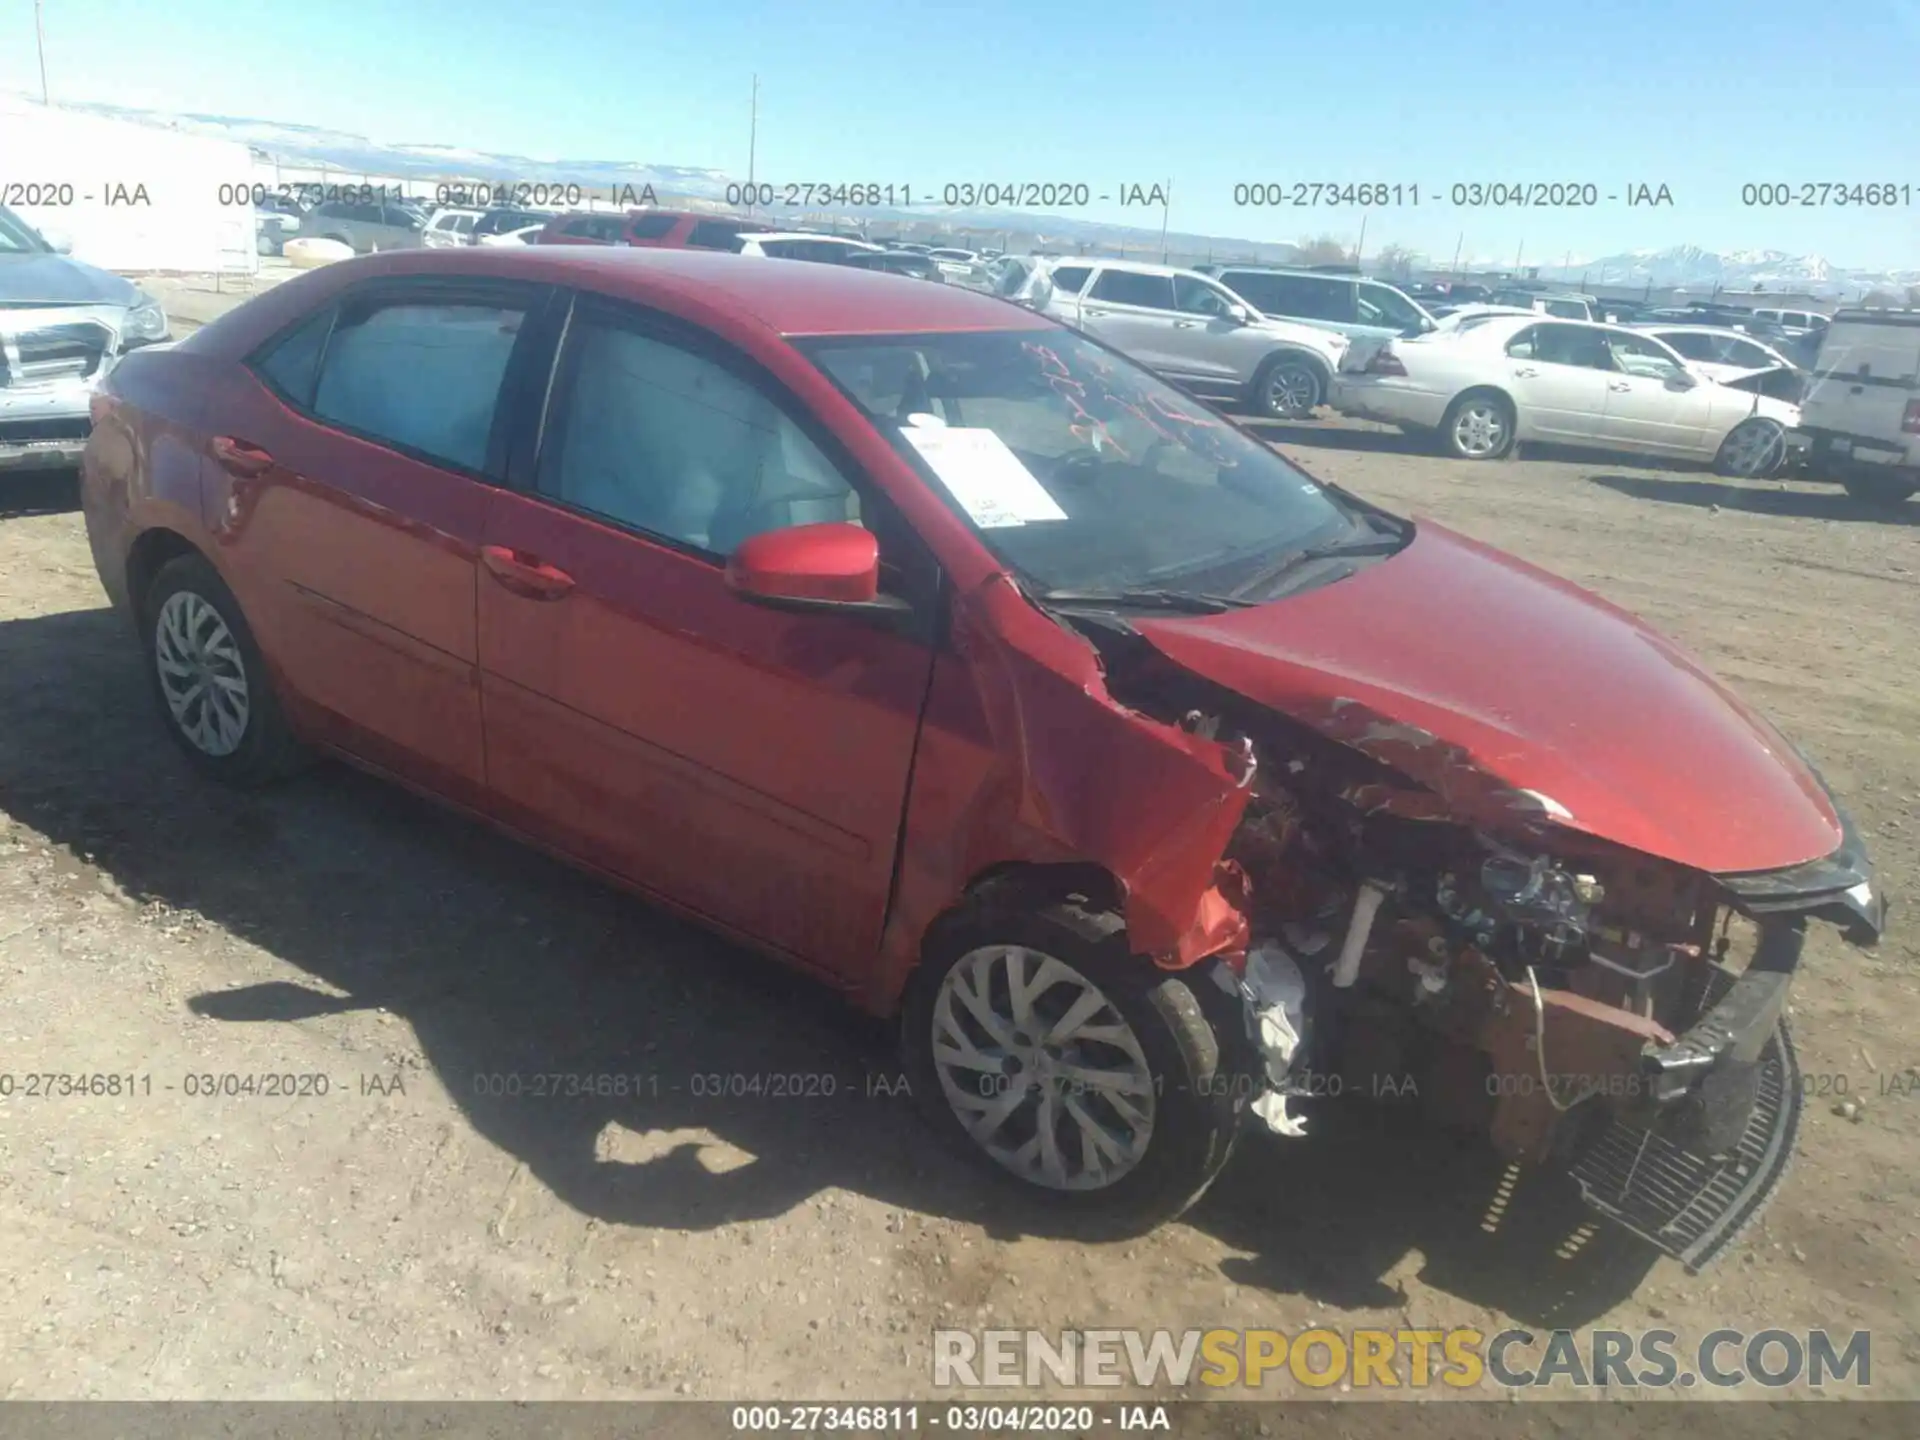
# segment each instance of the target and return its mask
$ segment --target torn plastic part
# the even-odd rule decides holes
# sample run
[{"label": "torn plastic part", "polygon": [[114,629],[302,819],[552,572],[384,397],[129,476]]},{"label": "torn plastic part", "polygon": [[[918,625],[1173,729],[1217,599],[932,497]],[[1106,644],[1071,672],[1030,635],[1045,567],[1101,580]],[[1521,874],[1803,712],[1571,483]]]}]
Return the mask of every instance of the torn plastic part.
[{"label": "torn plastic part", "polygon": [[1350,988],[1356,981],[1361,961],[1375,917],[1387,894],[1386,888],[1376,881],[1365,881],[1359,888],[1343,947],[1333,969],[1332,984],[1337,988]]},{"label": "torn plastic part", "polygon": [[1252,1110],[1274,1133],[1296,1138],[1306,1134],[1304,1119],[1288,1114],[1287,1076],[1306,1036],[1306,981],[1294,959],[1276,941],[1265,940],[1247,953],[1243,974],[1236,979],[1221,966],[1213,971],[1220,986],[1239,995],[1246,1007],[1249,1031],[1263,1059],[1266,1087],[1253,1101]]}]

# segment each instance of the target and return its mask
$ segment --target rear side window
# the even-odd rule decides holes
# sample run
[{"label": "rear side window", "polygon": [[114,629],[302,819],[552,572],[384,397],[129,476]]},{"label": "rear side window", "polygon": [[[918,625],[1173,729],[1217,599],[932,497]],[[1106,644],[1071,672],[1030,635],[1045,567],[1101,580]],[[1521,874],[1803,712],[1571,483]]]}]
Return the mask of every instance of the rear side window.
[{"label": "rear side window", "polygon": [[1051,271],[1048,278],[1055,292],[1065,294],[1077,294],[1084,288],[1091,273],[1091,267],[1083,266],[1062,266]]},{"label": "rear side window", "polygon": [[1111,269],[1102,271],[1089,293],[1089,298],[1119,304],[1170,311],[1175,308],[1173,283],[1170,276]]},{"label": "rear side window", "polygon": [[274,390],[301,409],[311,408],[319,363],[336,312],[329,305],[325,310],[303,322],[290,333],[273,342],[254,359],[251,366]]},{"label": "rear side window", "polygon": [[671,214],[640,214],[630,218],[627,225],[627,234],[634,239],[656,239],[668,235],[679,222],[679,217]]},{"label": "rear side window", "polygon": [[483,471],[500,387],[525,313],[521,309],[474,302],[403,302],[344,308],[327,344],[311,411],[324,421],[431,459],[477,472]]}]

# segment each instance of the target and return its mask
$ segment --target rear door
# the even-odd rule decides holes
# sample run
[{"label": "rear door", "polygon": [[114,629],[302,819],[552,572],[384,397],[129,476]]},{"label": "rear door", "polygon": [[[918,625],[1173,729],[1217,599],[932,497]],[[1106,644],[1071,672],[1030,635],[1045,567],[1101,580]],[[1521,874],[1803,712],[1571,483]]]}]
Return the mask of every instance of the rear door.
[{"label": "rear door", "polygon": [[[704,333],[636,307],[583,296],[569,320],[528,492],[492,494],[478,598],[489,777],[498,814],[588,862],[838,976],[855,977],[874,953],[884,919],[922,702],[931,672],[938,577],[931,560],[826,431],[762,369]],[[899,634],[844,615],[781,612],[740,601],[725,584],[725,557],[749,534],[825,520],[860,523],[880,535],[884,588],[915,601],[925,633]]]},{"label": "rear door", "polygon": [[214,438],[208,516],[222,542],[222,564],[285,687],[333,743],[464,802],[479,803],[484,778],[475,627],[476,564],[490,490],[504,471],[505,438],[499,396],[526,321],[548,294],[541,286],[417,277],[363,283],[262,349],[209,408],[225,428]]},{"label": "rear door", "polygon": [[1172,377],[1194,375],[1191,362],[1183,358],[1174,325],[1182,319],[1177,310],[1172,276],[1101,266],[1083,293],[1079,309],[1079,324],[1085,331],[1160,374]]},{"label": "rear door", "polygon": [[1543,322],[1524,329],[1506,344],[1507,385],[1517,404],[1520,432],[1524,437],[1571,444],[1594,443],[1605,413],[1610,360],[1600,331],[1595,327],[1567,322]]},{"label": "rear door", "polygon": [[1170,354],[1188,375],[1213,381],[1238,383],[1250,380],[1261,359],[1272,349],[1272,342],[1251,326],[1231,318],[1231,308],[1237,303],[1232,293],[1209,279],[1179,274],[1173,278],[1177,314],[1171,325]]},{"label": "rear door", "polygon": [[1906,426],[1920,423],[1920,360],[1920,312],[1886,312],[1862,318],[1849,317],[1831,325],[1820,347],[1816,375],[1802,409],[1803,426],[1844,440],[1845,451],[1862,460],[1912,453],[1920,441]]}]

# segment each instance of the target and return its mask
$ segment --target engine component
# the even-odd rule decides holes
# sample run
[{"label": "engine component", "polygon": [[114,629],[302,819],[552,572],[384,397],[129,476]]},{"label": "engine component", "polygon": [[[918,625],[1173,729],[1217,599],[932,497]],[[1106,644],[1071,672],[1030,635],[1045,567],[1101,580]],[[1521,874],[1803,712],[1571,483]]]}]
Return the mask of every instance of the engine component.
[{"label": "engine component", "polygon": [[1331,982],[1336,988],[1349,989],[1357,979],[1361,960],[1376,916],[1389,891],[1379,881],[1367,880],[1359,887],[1345,940],[1332,972]]}]

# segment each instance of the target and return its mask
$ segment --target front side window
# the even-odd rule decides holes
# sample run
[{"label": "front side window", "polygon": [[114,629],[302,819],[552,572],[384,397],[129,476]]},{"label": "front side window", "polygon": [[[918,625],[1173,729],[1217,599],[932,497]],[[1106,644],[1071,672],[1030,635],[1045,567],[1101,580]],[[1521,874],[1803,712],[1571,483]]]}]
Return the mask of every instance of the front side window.
[{"label": "front side window", "polygon": [[1088,295],[1088,299],[1142,308],[1170,311],[1175,308],[1173,283],[1170,276],[1107,268],[1100,273]]},{"label": "front side window", "polygon": [[590,320],[573,328],[564,365],[570,377],[560,404],[553,440],[542,450],[538,488],[561,503],[700,551],[723,556],[754,534],[801,524],[861,520],[858,494],[816,445],[770,396],[747,379],[703,356],[610,321]]},{"label": "front side window", "polygon": [[1422,329],[1425,325],[1425,318],[1410,301],[1386,286],[1368,284],[1360,286],[1357,301],[1359,321],[1366,324],[1389,327],[1401,331]]},{"label": "front side window", "polygon": [[1047,329],[920,336],[838,337],[803,340],[797,345],[861,410],[934,491],[975,527],[985,545],[1018,574],[1048,589],[1103,590],[1182,584],[1218,592],[1271,564],[1275,554],[1347,530],[1350,518],[1320,487],[1274,452],[1131,362],[1073,333]]},{"label": "front side window", "polygon": [[401,302],[344,306],[329,340],[311,409],[318,418],[378,441],[472,471],[483,471],[501,382],[524,318],[524,310],[489,303]]},{"label": "front side window", "polygon": [[1633,336],[1618,332],[1605,334],[1604,341],[1611,358],[1611,368],[1621,373],[1656,380],[1665,381],[1686,376],[1685,366],[1662,345],[1651,337]]}]

